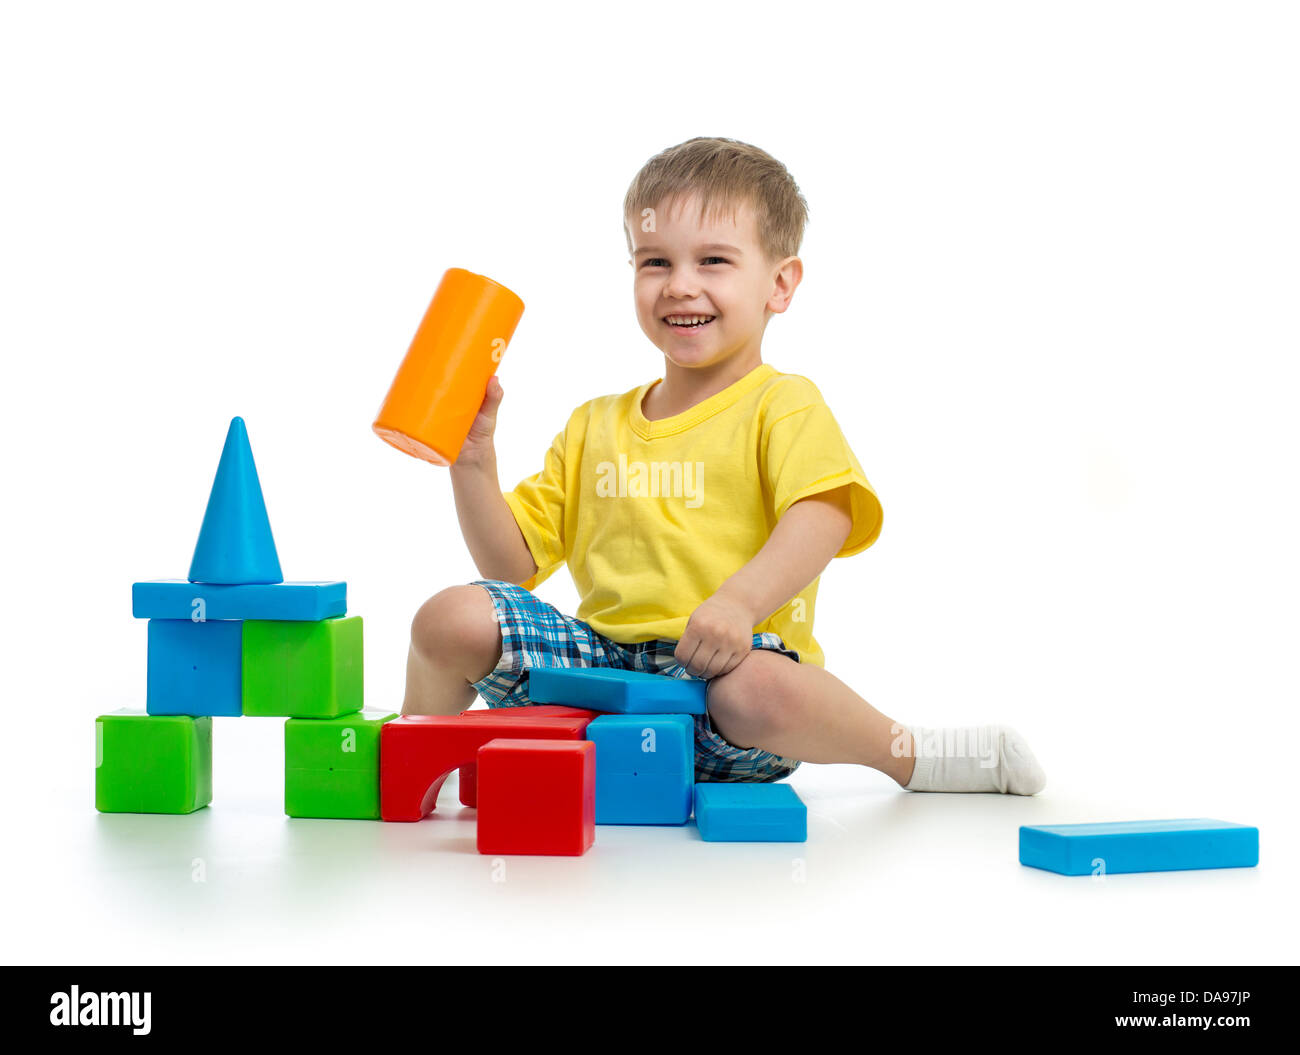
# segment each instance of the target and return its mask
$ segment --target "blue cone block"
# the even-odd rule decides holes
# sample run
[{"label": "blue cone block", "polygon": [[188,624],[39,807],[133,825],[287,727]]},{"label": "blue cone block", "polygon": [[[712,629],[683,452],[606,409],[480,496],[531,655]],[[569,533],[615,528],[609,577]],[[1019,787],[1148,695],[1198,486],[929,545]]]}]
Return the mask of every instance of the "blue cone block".
[{"label": "blue cone block", "polygon": [[631,714],[660,714],[669,713],[706,714],[706,681],[607,667],[530,667],[528,671],[528,696],[532,703],[550,703],[601,711]]},{"label": "blue cone block", "polygon": [[703,841],[764,841],[805,842],[807,838],[807,810],[794,789],[788,784],[766,783],[701,783],[694,784],[694,808],[698,830]]},{"label": "blue cone block", "polygon": [[588,724],[585,737],[596,745],[595,822],[601,824],[680,825],[690,818],[693,800],[695,741],[695,722],[688,714],[602,714]]},{"label": "blue cone block", "polygon": [[236,417],[231,422],[209,499],[188,577],[191,582],[226,584],[267,584],[284,582],[246,429],[242,418]]},{"label": "blue cone block", "polygon": [[1021,864],[1068,875],[1104,874],[1233,867],[1252,867],[1258,864],[1258,828],[1212,819],[1198,818],[1020,827],[1019,858]]}]

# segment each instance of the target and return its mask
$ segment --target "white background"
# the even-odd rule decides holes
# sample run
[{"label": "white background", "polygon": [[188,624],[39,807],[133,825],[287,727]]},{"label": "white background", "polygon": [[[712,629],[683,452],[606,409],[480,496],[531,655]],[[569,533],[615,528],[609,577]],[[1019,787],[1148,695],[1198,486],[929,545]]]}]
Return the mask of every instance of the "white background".
[{"label": "white background", "polygon": [[[1300,17],[1289,3],[584,4],[224,3],[9,3],[0,8],[0,336],[4,368],[6,816],[4,959],[19,962],[432,962],[616,960],[639,962],[1294,963],[1297,568],[1296,431]],[[192,817],[104,816],[93,811],[93,716],[144,702],[146,624],[130,617],[131,582],[186,574],[229,419],[246,419],[286,579],[347,579],[350,612],[365,617],[367,706],[400,709],[410,617],[432,592],[479,577],[459,535],[447,474],[385,446],[369,427],[441,273],[453,265],[491,275],[528,305],[500,372],[505,393],[497,435],[503,488],[533,473],[573,405],[662,376],[662,358],[636,324],[620,211],[627,184],[651,154],[699,134],[755,142],[787,165],[810,203],[802,287],[765,339],[764,360],[819,384],[884,504],[880,541],[823,573],[815,631],[830,670],[891,716],[928,725],[1007,722],[1026,734],[1049,776],[1036,798],[910,794],[865,768],[805,765],[791,780],[811,810],[806,845],[705,845],[688,829],[601,829],[584,858],[511,858],[495,877],[450,783],[435,817],[416,825],[289,820],[282,815],[281,722],[217,719],[214,804]],[[1019,824],[1208,816],[1260,827],[1259,868],[1068,879],[1017,864]],[[572,615],[578,599],[562,571],[537,592]]]}]

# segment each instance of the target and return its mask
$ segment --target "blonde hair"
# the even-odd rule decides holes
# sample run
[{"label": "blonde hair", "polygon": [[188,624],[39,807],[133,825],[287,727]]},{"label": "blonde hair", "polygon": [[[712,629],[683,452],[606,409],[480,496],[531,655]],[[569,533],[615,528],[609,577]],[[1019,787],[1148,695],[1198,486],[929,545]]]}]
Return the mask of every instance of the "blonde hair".
[{"label": "blonde hair", "polygon": [[630,225],[639,222],[643,211],[698,192],[700,199],[700,222],[708,215],[716,219],[729,209],[733,217],[739,203],[748,203],[755,211],[759,245],[770,264],[798,254],[808,216],[807,204],[787,168],[761,148],[729,138],[697,137],[664,150],[647,161],[631,183],[624,199],[624,231],[630,254],[633,250]]}]

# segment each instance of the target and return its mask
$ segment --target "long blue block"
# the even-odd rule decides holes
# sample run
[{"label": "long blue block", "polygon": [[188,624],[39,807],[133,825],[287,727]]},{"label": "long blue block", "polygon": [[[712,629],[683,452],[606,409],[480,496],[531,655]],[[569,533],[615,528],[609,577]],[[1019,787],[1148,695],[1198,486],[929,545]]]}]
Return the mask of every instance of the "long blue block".
[{"label": "long blue block", "polygon": [[287,582],[275,584],[220,585],[170,579],[136,582],[132,588],[133,616],[137,618],[192,620],[251,620],[316,621],[347,614],[346,582]]},{"label": "long blue block", "polygon": [[528,696],[533,703],[552,703],[607,712],[631,714],[661,714],[665,713],[706,714],[706,681],[606,667],[531,667],[529,671]]},{"label": "long blue block", "polygon": [[603,714],[588,723],[585,737],[596,745],[595,823],[605,824],[681,825],[689,819],[693,804],[695,723],[688,714],[656,714],[650,715]]},{"label": "long blue block", "polygon": [[694,787],[694,808],[698,830],[703,841],[765,841],[804,842],[807,838],[807,813],[806,808],[791,785],[778,783],[696,783]]},{"label": "long blue block", "polygon": [[242,716],[242,621],[211,621],[198,623],[187,620],[154,620],[148,625],[148,665],[146,711],[151,715]]},{"label": "long blue block", "polygon": [[1019,863],[1065,875],[1104,874],[1234,867],[1252,867],[1258,864],[1258,828],[1214,819],[1198,818],[1020,827]]}]

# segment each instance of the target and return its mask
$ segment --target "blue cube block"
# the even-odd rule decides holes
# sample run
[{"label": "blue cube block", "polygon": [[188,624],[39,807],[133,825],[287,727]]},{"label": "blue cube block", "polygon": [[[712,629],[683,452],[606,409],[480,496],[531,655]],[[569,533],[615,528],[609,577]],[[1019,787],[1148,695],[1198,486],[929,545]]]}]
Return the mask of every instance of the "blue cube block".
[{"label": "blue cube block", "polygon": [[172,579],[135,582],[132,587],[133,617],[165,619],[313,621],[346,615],[346,581],[316,582],[312,581],[265,584],[211,584]]},{"label": "blue cube block", "polygon": [[204,621],[150,619],[148,627],[148,665],[146,711],[152,715],[237,716],[242,715],[242,621]]},{"label": "blue cube block", "polygon": [[586,738],[596,744],[595,817],[596,824],[684,824],[690,817],[693,801],[695,723],[688,714],[660,714],[648,715],[602,714],[587,725]]},{"label": "blue cube block", "polygon": [[528,696],[533,703],[553,703],[607,712],[631,714],[660,714],[667,713],[706,714],[706,681],[607,667],[533,667],[528,670]]},{"label": "blue cube block", "polygon": [[1103,874],[1232,867],[1252,867],[1258,864],[1258,828],[1212,819],[1198,818],[1020,827],[1019,862],[1026,865],[1066,875]]},{"label": "blue cube block", "polygon": [[807,837],[807,810],[794,789],[789,784],[769,783],[696,783],[694,789],[694,807],[697,826],[703,841],[764,841],[805,842]]}]

